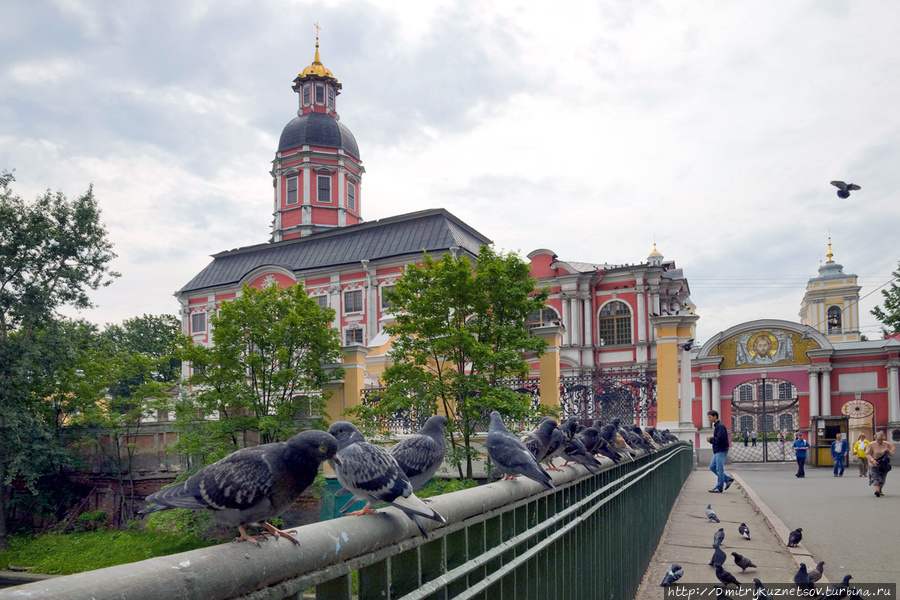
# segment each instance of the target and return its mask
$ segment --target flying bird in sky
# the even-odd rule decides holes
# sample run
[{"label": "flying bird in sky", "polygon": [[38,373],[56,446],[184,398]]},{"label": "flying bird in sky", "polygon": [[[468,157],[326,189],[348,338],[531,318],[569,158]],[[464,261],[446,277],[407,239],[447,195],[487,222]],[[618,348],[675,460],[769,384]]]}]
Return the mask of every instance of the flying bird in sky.
[{"label": "flying bird in sky", "polygon": [[521,474],[539,483],[547,489],[553,489],[550,476],[540,467],[534,457],[520,440],[513,435],[505,426],[498,411],[492,411],[490,419],[489,430],[485,444],[488,455],[494,467],[495,472],[505,473],[508,478]]},{"label": "flying bird in sky", "polygon": [[842,181],[836,181],[838,180],[829,182],[833,185],[838,188],[837,195],[840,198],[844,199],[849,198],[851,191],[861,190],[861,186],[852,183],[848,184]]},{"label": "flying bird in sky", "polygon": [[399,442],[390,448],[390,453],[397,461],[400,467],[409,479],[415,492],[421,489],[434,475],[442,463],[446,452],[446,428],[448,421],[444,415],[434,415],[428,419],[419,432]]},{"label": "flying bird in sky", "polygon": [[802,528],[798,528],[790,532],[787,547],[795,547],[799,544],[802,539]]},{"label": "flying bird in sky", "polygon": [[659,585],[662,587],[668,586],[678,580],[682,577],[684,573],[683,569],[680,565],[676,564],[672,564],[667,571],[661,584]]},{"label": "flying bird in sky", "polygon": [[261,523],[268,533],[299,543],[290,533],[277,529],[266,521],[283,514],[314,481],[320,465],[324,460],[333,458],[338,449],[338,442],[329,434],[315,429],[299,433],[286,442],[278,442],[243,448],[200,470],[184,482],[152,494],[145,499],[151,503],[141,514],[176,508],[205,509],[210,510],[216,522],[237,527],[241,535],[234,541],[249,541],[258,544],[258,539],[248,535],[244,526],[251,523]]},{"label": "flying bird in sky", "polygon": [[334,459],[329,460],[341,485],[358,498],[367,502],[364,508],[351,514],[370,514],[375,512],[370,506],[385,502],[401,510],[413,520],[423,535],[428,536],[420,517],[424,517],[442,523],[446,520],[427,505],[413,493],[413,486],[394,457],[383,447],[368,443],[356,427],[351,422],[339,421],[332,424],[328,431],[337,439],[338,449]]}]

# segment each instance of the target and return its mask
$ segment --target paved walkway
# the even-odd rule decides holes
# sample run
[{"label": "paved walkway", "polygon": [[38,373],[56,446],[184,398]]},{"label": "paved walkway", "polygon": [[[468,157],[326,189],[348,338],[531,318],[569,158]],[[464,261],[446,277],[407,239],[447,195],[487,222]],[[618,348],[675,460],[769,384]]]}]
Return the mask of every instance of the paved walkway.
[{"label": "paved walkway", "polygon": [[[663,598],[659,585],[670,565],[675,562],[685,568],[680,584],[714,584],[718,582],[713,568],[708,565],[713,553],[712,540],[715,531],[723,526],[726,536],[722,548],[727,554],[726,568],[742,583],[752,584],[753,578],[758,578],[765,584],[789,584],[802,561],[811,567],[821,560],[826,562],[822,583],[838,583],[845,574],[853,574],[853,584],[900,582],[900,563],[893,548],[900,533],[900,482],[892,482],[890,474],[885,489],[887,496],[876,499],[867,479],[858,477],[856,465],[852,463],[842,478],[834,478],[831,468],[807,467],[805,479],[795,478],[796,465],[791,463],[739,463],[726,466],[726,471],[735,477],[735,484],[723,494],[708,493],[714,482],[714,475],[701,466],[690,475],[675,504],[659,546],[649,566],[637,598],[643,600]],[[734,550],[749,558],[758,566],[741,573],[731,555]],[[788,532],[798,527],[803,527],[803,540],[798,548],[786,548]],[[721,523],[710,522],[705,515],[706,504],[711,504]],[[738,526],[742,521],[750,528],[751,540],[745,540],[738,533]],[[892,483],[897,489],[891,494]]]}]

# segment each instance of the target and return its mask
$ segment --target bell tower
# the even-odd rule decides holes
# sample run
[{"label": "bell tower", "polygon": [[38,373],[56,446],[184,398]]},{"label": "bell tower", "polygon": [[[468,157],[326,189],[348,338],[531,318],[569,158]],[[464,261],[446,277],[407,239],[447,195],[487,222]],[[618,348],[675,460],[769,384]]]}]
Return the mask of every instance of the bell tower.
[{"label": "bell tower", "polygon": [[825,335],[830,342],[860,341],[858,304],[860,288],[857,283],[857,275],[843,273],[843,266],[833,260],[831,239],[829,236],[826,262],[818,268],[819,276],[809,279],[799,313],[801,324],[810,326]]},{"label": "bell tower", "polygon": [[319,50],[318,24],[315,51],[313,62],[299,73],[293,82],[292,89],[298,94],[299,106],[296,117],[284,127],[273,164],[274,208],[271,241],[276,242],[313,234],[361,222],[362,176],[365,171],[354,136],[346,126],[339,122],[335,104],[343,86],[321,60]]}]

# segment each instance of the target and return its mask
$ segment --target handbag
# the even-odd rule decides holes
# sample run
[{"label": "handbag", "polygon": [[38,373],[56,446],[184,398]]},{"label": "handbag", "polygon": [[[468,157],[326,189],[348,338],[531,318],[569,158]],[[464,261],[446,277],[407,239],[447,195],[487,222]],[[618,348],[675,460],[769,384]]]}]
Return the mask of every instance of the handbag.
[{"label": "handbag", "polygon": [[878,461],[880,468],[885,472],[891,471],[892,467],[890,462],[890,458],[888,454],[884,454]]}]

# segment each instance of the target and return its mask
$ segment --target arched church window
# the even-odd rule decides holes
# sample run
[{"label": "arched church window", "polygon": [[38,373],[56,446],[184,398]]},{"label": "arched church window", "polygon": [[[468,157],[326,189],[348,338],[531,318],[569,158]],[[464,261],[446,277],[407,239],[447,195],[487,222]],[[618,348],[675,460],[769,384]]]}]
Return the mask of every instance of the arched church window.
[{"label": "arched church window", "polygon": [[793,389],[793,385],[789,382],[780,382],[778,385],[778,399],[790,399],[794,397]]},{"label": "arched church window", "polygon": [[744,384],[739,387],[739,400],[742,402],[752,402],[753,398],[753,389],[751,385],[747,384]]},{"label": "arched church window", "polygon": [[601,310],[599,314],[599,337],[602,345],[617,345],[632,344],[631,310],[626,303],[619,301],[614,301],[605,305]]},{"label": "arched church window", "polygon": [[827,315],[827,331],[829,334],[840,333],[842,329],[841,309],[837,306],[832,306],[828,308]]}]

